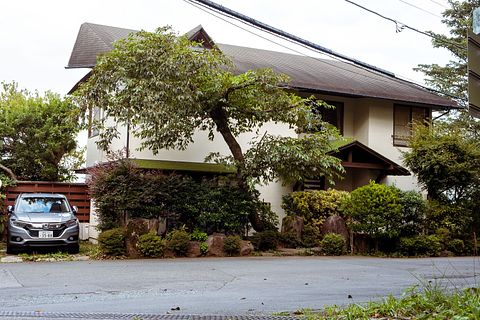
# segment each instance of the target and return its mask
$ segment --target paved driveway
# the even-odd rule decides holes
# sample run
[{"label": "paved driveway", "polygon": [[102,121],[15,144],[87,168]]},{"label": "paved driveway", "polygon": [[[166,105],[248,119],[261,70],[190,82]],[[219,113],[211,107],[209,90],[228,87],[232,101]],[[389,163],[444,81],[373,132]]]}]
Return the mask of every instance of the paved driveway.
[{"label": "paved driveway", "polygon": [[[245,258],[216,258],[159,260],[90,261],[0,264],[0,312],[11,311],[149,313],[162,314],[267,314],[275,312],[296,310],[302,308],[318,308],[330,304],[344,304],[378,299],[389,294],[399,295],[407,288],[423,280],[450,286],[460,287],[474,285],[479,276],[480,264],[478,258],[391,259],[352,257],[329,258],[325,257],[249,257]],[[477,277],[473,276],[476,267]]]}]

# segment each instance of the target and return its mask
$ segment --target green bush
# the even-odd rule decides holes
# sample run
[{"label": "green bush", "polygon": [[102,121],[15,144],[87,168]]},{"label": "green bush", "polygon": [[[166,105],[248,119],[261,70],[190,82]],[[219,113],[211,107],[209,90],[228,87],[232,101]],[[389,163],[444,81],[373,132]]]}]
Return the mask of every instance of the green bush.
[{"label": "green bush", "polygon": [[305,247],[309,248],[318,246],[320,238],[320,233],[319,229],[315,226],[310,224],[306,224],[302,233],[302,245]]},{"label": "green bush", "polygon": [[154,233],[148,233],[140,236],[138,241],[137,246],[141,254],[146,257],[161,257],[164,255],[165,245],[165,241],[159,236]]},{"label": "green bush", "polygon": [[420,193],[415,191],[404,191],[398,190],[398,195],[399,197],[398,202],[401,206],[401,222],[399,232],[399,236],[404,237],[417,235],[421,233],[424,223],[424,218],[426,213],[427,205],[425,201]]},{"label": "green bush", "polygon": [[280,242],[281,236],[279,232],[275,230],[265,230],[267,231],[259,232],[255,233],[251,238],[251,241],[255,249],[260,251],[275,250]]},{"label": "green bush", "polygon": [[456,255],[462,255],[465,251],[465,244],[463,240],[459,239],[452,239],[454,240],[450,240],[447,244],[447,249],[452,252]]},{"label": "green bush", "polygon": [[332,189],[327,190],[293,192],[282,197],[282,207],[287,215],[295,215],[302,216],[306,223],[314,225],[320,228],[325,220],[327,218],[332,215],[343,215],[342,206],[345,200],[349,198],[349,194],[348,192]]},{"label": "green bush", "polygon": [[402,238],[400,240],[399,248],[401,253],[410,256],[424,255],[429,256],[438,256],[442,250],[442,246],[440,241],[438,237],[434,235],[427,235],[429,236],[421,235],[418,236]]},{"label": "green bush", "polygon": [[113,228],[115,229],[106,230],[100,233],[98,239],[101,251],[105,254],[111,256],[120,256],[125,254],[126,247],[125,246],[125,230],[121,228]]},{"label": "green bush", "polygon": [[177,229],[167,234],[167,248],[174,252],[176,256],[185,256],[188,251],[189,248],[190,236],[184,229]]},{"label": "green bush", "polygon": [[338,234],[332,233],[327,233],[320,242],[320,246],[323,253],[327,255],[333,255],[337,256],[342,255],[345,251],[346,243],[344,237]]},{"label": "green bush", "polygon": [[159,216],[165,217],[170,228],[175,229],[184,225],[190,230],[197,228],[201,231],[209,233],[218,232],[237,234],[243,234],[248,224],[248,217],[256,213],[260,215],[268,226],[277,219],[265,202],[260,201],[258,192],[248,192],[238,187],[233,181],[223,177],[210,180],[197,181],[187,175],[163,174],[159,172],[142,170],[129,160],[122,159],[95,167],[90,171],[91,177],[88,182],[91,193],[96,205],[100,221],[99,228],[104,230],[125,225],[126,218],[155,218]]},{"label": "green bush", "polygon": [[368,185],[358,188],[351,192],[351,198],[345,202],[345,208],[346,212],[351,218],[350,226],[354,231],[368,234],[372,237],[377,239],[381,237],[394,238],[400,235],[402,223],[402,208],[399,197],[399,190],[394,187],[376,183],[372,180]]},{"label": "green bush", "polygon": [[206,242],[202,242],[200,245],[200,251],[202,255],[206,255],[208,253],[209,249],[208,243]]},{"label": "green bush", "polygon": [[289,232],[281,233],[280,236],[281,237],[280,242],[285,248],[297,248],[301,243],[297,237],[296,233],[292,231]]},{"label": "green bush", "polygon": [[227,236],[224,240],[224,250],[227,255],[232,256],[237,255],[240,253],[241,245],[241,240],[239,236]]},{"label": "green bush", "polygon": [[190,235],[190,239],[193,241],[197,241],[202,242],[206,241],[208,238],[208,234],[198,229],[195,229]]},{"label": "green bush", "polygon": [[427,207],[425,223],[427,233],[434,233],[440,228],[448,230],[450,236],[457,237],[463,237],[469,235],[470,228],[472,224],[472,218],[468,210],[466,210],[460,205],[444,203],[440,201],[432,200],[427,202]]}]

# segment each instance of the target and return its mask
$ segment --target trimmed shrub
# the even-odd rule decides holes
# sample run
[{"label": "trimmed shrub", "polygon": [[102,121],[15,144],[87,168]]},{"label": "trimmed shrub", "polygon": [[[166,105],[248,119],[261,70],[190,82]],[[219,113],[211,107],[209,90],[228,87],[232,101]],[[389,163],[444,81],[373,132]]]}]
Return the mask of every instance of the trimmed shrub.
[{"label": "trimmed shrub", "polygon": [[280,236],[281,237],[280,242],[285,248],[296,248],[300,245],[301,241],[300,242],[297,238],[296,232],[291,231],[289,232],[281,233]]},{"label": "trimmed shrub", "polygon": [[141,254],[146,257],[161,257],[164,255],[165,245],[165,241],[159,236],[154,233],[148,233],[140,236],[138,241],[137,246]]},{"label": "trimmed shrub", "polygon": [[198,229],[195,229],[190,235],[190,239],[193,241],[205,242],[208,238],[208,234]]},{"label": "trimmed shrub", "polygon": [[442,246],[440,241],[438,237],[434,235],[430,235],[426,236],[424,235],[414,236],[415,237],[401,238],[400,241],[399,248],[401,253],[410,256],[422,255],[433,256],[438,256],[442,250]]},{"label": "trimmed shrub", "polygon": [[350,226],[354,231],[368,234],[373,238],[377,239],[381,237],[393,238],[400,235],[402,223],[402,206],[399,202],[399,190],[394,187],[376,183],[372,180],[368,185],[358,188],[351,192],[351,198],[345,202],[345,211],[352,219]]},{"label": "trimmed shrub", "polygon": [[167,234],[167,248],[174,252],[176,256],[184,256],[187,254],[189,247],[190,236],[185,230],[181,229],[177,229]]},{"label": "trimmed shrub", "polygon": [[434,200],[432,200],[427,202],[427,207],[425,223],[426,229],[427,232],[432,233],[436,232],[440,228],[448,230],[450,236],[455,237],[462,237],[468,235],[473,221],[469,211],[460,205],[454,204],[449,204]]},{"label": "trimmed shrub", "polygon": [[241,245],[241,240],[239,236],[227,236],[224,240],[224,250],[227,255],[232,256],[237,255],[240,253]]},{"label": "trimmed shrub", "polygon": [[348,192],[331,189],[326,190],[293,192],[282,197],[282,207],[287,215],[296,215],[301,216],[305,219],[305,223],[311,224],[319,228],[321,227],[326,218],[332,215],[343,215],[342,205],[349,196]]},{"label": "trimmed shrub", "polygon": [[111,256],[119,256],[124,255],[126,251],[125,236],[125,230],[121,228],[115,228],[108,230],[104,231],[99,234],[98,240],[101,251],[105,254]]},{"label": "trimmed shrub", "polygon": [[318,246],[320,238],[320,232],[317,227],[313,225],[308,224],[304,226],[304,229],[302,233],[302,245],[305,247],[309,248],[313,247]]},{"label": "trimmed shrub", "polygon": [[447,249],[452,252],[456,255],[460,255],[464,253],[465,251],[465,244],[463,240],[459,239],[452,239],[454,240],[450,240],[447,244]]},{"label": "trimmed shrub", "polygon": [[262,232],[258,232],[252,235],[251,240],[251,241],[253,245],[256,250],[264,251],[269,250],[275,250],[277,247],[280,241],[281,236],[279,232],[275,230],[267,230]]},{"label": "trimmed shrub", "polygon": [[346,244],[344,237],[338,234],[332,233],[327,233],[320,242],[320,246],[323,253],[327,255],[332,255],[337,256],[341,255],[345,252],[345,248]]},{"label": "trimmed shrub", "polygon": [[399,232],[399,236],[404,237],[417,235],[421,233],[424,223],[424,218],[426,213],[427,207],[426,201],[425,201],[420,193],[415,191],[404,191],[398,190],[398,195],[399,197],[398,202],[401,206],[401,219]]}]

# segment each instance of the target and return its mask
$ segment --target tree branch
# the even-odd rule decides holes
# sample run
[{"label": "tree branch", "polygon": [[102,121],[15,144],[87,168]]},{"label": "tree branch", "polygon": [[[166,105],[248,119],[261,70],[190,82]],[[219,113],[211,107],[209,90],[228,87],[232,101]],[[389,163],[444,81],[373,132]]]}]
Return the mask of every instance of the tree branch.
[{"label": "tree branch", "polygon": [[5,166],[1,164],[0,165],[0,169],[6,172],[8,175],[13,181],[17,181],[17,177],[13,172],[12,170]]}]

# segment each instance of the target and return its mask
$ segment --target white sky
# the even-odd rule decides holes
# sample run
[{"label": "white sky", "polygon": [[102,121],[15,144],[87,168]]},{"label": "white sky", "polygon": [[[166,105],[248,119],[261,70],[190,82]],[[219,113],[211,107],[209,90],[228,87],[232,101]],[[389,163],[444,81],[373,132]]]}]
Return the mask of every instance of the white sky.
[{"label": "white sky", "polygon": [[[85,0],[79,1],[55,0],[15,0],[0,2],[0,81],[17,81],[21,87],[42,92],[47,89],[64,95],[88,70],[69,70],[65,69],[81,23],[88,22],[151,31],[160,26],[169,25],[182,34],[200,23],[216,42],[282,51],[286,50],[220,20],[180,0]],[[450,55],[444,50],[432,48],[429,38],[408,30],[396,33],[394,24],[362,10],[342,0],[298,0],[294,1],[276,0],[213,0],[222,5],[336,51],[418,81],[422,81],[423,76],[411,70],[419,63],[446,63]],[[418,29],[446,32],[440,18],[407,5],[400,0],[356,0],[356,2]],[[404,0],[440,16],[444,8],[436,3],[448,4],[446,0]]]}]

